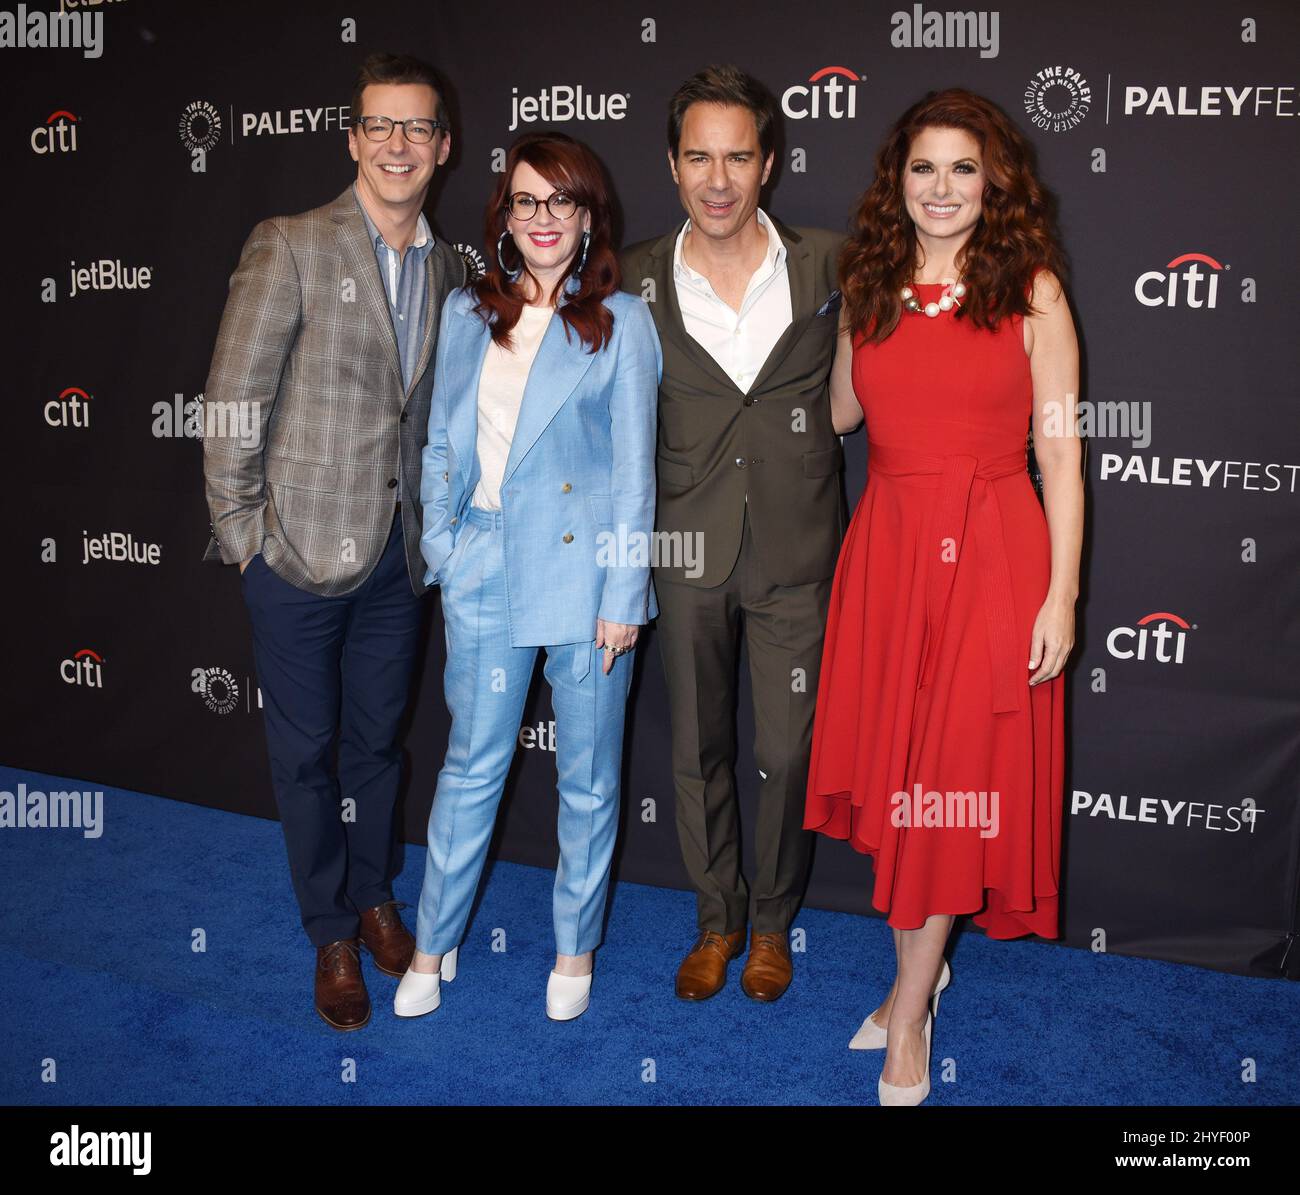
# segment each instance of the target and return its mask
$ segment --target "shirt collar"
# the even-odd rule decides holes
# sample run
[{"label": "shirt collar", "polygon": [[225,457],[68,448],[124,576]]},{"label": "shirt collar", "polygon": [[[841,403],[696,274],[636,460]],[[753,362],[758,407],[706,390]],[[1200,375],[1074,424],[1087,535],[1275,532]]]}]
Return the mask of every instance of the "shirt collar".
[{"label": "shirt collar", "polygon": [[[361,201],[354,182],[352,189],[358,208],[361,212],[373,246],[376,250],[385,249],[396,252],[383,238]],[[419,250],[418,256],[425,256],[432,247],[432,232],[424,214],[422,211],[418,216],[416,238],[409,247],[413,250]]]},{"label": "shirt collar", "polygon": [[[762,209],[758,208],[755,213],[760,226],[766,231],[768,239],[767,251],[761,269],[774,270],[781,268],[787,255],[787,249],[774,224]],[[680,230],[675,242],[673,257],[673,272],[676,279],[700,283],[708,281],[684,261],[683,246],[685,236],[692,226],[689,217]]]}]

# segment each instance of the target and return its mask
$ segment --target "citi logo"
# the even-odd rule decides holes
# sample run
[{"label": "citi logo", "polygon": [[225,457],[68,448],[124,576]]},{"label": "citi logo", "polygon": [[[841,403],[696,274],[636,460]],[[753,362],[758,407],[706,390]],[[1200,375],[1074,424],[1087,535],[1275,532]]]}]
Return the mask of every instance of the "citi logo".
[{"label": "citi logo", "polygon": [[512,119],[507,131],[513,131],[522,123],[532,123],[539,120],[549,122],[621,120],[626,116],[628,95],[621,93],[591,95],[579,84],[574,86],[564,85],[553,85],[534,95],[519,96],[517,87],[512,89]]},{"label": "citi logo", "polygon": [[43,125],[38,125],[31,133],[30,142],[32,150],[39,155],[76,152],[77,148],[77,126],[79,118],[69,111],[59,110],[50,114]]},{"label": "citi logo", "polygon": [[1183,664],[1188,629],[1196,629],[1195,624],[1190,624],[1178,615],[1166,612],[1154,612],[1140,619],[1134,627],[1121,626],[1111,630],[1106,639],[1108,653],[1118,659],[1153,660],[1157,662]]},{"label": "citi logo", "polygon": [[44,404],[43,413],[45,422],[52,427],[89,428],[91,409],[90,402],[92,396],[79,387],[69,387],[62,391],[56,399],[51,399]]},{"label": "citi logo", "polygon": [[[1141,274],[1136,281],[1134,289],[1135,296],[1139,302],[1148,307],[1177,306],[1181,292],[1184,305],[1193,308],[1215,308],[1217,301],[1219,271],[1231,268],[1202,253],[1186,253],[1172,259],[1163,271],[1155,270]],[[1200,287],[1203,282],[1209,283],[1202,293]],[[1211,272],[1207,274],[1201,266],[1207,266]],[[1179,268],[1185,265],[1186,269],[1179,272]]]},{"label": "citi logo", "polygon": [[783,114],[792,119],[818,118],[824,115],[831,119],[854,118],[856,113],[857,84],[866,78],[843,66],[828,66],[815,71],[806,83],[791,85],[782,95],[781,103]]},{"label": "citi logo", "polygon": [[65,684],[103,689],[103,672],[104,658],[92,649],[81,649],[71,657],[60,662],[59,673]]}]

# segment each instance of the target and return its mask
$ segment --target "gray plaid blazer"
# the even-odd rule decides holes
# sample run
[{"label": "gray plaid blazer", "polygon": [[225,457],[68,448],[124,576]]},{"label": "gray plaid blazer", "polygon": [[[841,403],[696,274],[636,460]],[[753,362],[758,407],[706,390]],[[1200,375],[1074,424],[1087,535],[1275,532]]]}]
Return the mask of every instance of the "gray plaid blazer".
[{"label": "gray plaid blazer", "polygon": [[444,298],[468,280],[465,259],[439,239],[427,258],[425,335],[410,389],[403,391],[398,349],[388,303],[363,217],[350,185],[333,203],[300,214],[263,220],[252,230],[232,278],[204,396],[204,477],[213,533],[203,559],[236,564],[260,552],[270,569],[289,583],[318,595],[339,596],[358,588],[377,564],[390,534],[395,500],[400,499],[408,571],[414,593],[424,593],[420,478],[434,373],[431,366]]}]

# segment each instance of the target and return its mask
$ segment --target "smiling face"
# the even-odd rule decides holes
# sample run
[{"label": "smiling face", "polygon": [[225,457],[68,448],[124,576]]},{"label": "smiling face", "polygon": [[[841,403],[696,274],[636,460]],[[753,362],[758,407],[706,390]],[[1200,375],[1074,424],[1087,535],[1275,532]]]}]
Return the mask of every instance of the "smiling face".
[{"label": "smiling face", "polygon": [[[422,206],[435,169],[446,161],[451,147],[450,134],[438,128],[430,142],[418,144],[407,141],[402,127],[395,125],[387,141],[370,141],[355,123],[348,133],[349,152],[358,165],[357,187],[372,205],[389,209],[394,217],[399,219]],[[422,84],[370,84],[363,90],[361,110],[354,116],[384,115],[396,121],[416,118],[437,119],[438,96],[432,87]]]},{"label": "smiling face", "polygon": [[507,198],[519,193],[531,194],[538,202],[531,218],[523,220],[507,215],[507,227],[528,271],[541,283],[543,295],[549,295],[554,285],[567,271],[578,250],[583,232],[590,229],[591,215],[587,208],[580,206],[566,220],[557,219],[540,201],[556,194],[556,188],[528,163],[521,161],[516,165],[507,190]]},{"label": "smiling face", "polygon": [[926,128],[913,139],[904,169],[904,203],[921,239],[945,240],[954,252],[968,238],[982,214],[982,199],[987,182],[979,141],[965,130],[946,128]]},{"label": "smiling face", "polygon": [[770,175],[774,155],[762,158],[755,118],[746,107],[698,102],[691,104],[683,117],[677,159],[669,151],[669,162],[682,204],[690,217],[693,230],[711,238],[728,239],[747,227],[757,211],[761,189]]}]

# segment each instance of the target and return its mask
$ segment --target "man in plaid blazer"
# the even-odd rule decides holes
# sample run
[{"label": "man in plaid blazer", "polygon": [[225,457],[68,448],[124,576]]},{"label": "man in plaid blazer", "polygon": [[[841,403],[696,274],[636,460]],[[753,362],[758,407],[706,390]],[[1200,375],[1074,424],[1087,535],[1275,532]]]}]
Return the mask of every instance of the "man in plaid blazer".
[{"label": "man in plaid blazer", "polygon": [[404,975],[415,945],[391,895],[398,853],[393,819],[402,762],[397,730],[407,704],[425,598],[420,477],[434,374],[433,359],[443,300],[467,279],[464,259],[432,233],[422,211],[431,178],[451,150],[443,87],[433,67],[408,56],[374,55],[364,63],[354,91],[348,144],[358,177],[333,203],[298,215],[264,220],[252,231],[233,276],[204,396],[220,415],[204,440],[205,487],[214,533],[204,558],[238,565],[252,628],[274,789],[304,927],[317,952],[314,992],[316,1011],[335,1029],[358,1029],[370,1019],[370,1003],[359,965],[362,944],[387,975]]}]

